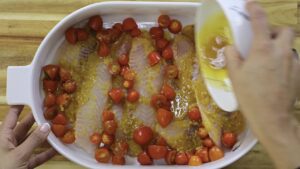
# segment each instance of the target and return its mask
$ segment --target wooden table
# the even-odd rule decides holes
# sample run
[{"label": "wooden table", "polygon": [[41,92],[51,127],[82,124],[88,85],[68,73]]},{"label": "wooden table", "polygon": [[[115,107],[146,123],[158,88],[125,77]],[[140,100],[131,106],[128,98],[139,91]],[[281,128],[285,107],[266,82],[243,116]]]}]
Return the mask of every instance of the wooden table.
[{"label": "wooden table", "polygon": [[[6,104],[5,98],[6,88],[6,68],[10,65],[25,65],[30,63],[39,45],[48,32],[64,17],[73,11],[89,4],[100,1],[102,0],[19,0],[0,0],[0,121],[3,119],[9,107]],[[268,13],[270,21],[273,25],[286,25],[294,28],[297,36],[295,46],[300,52],[300,27],[299,23],[300,19],[299,6],[300,8],[300,0],[259,0]],[[247,155],[227,168],[230,169],[265,169],[274,168],[269,158],[261,145],[257,144]],[[58,168],[71,169],[83,168],[69,161],[60,155],[56,155],[53,159],[39,168],[43,169]],[[30,112],[30,108],[26,107],[21,117]],[[297,113],[299,118],[300,113]]]}]

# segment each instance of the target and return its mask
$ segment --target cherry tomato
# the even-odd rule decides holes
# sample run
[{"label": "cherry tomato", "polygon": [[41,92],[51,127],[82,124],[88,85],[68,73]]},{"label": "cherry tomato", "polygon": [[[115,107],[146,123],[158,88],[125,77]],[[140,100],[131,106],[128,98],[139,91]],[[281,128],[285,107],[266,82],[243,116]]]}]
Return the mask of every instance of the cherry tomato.
[{"label": "cherry tomato", "polygon": [[169,151],[168,151],[167,155],[166,153],[165,162],[169,165],[174,165],[175,164],[175,160],[177,152],[175,150],[171,150]]},{"label": "cherry tomato", "polygon": [[166,96],[166,98],[170,101],[175,99],[176,95],[175,91],[174,90],[171,86],[166,83],[164,83],[163,87],[162,85],[161,94],[164,94],[162,95]]},{"label": "cherry tomato", "polygon": [[134,28],[130,33],[132,37],[139,37],[142,33],[140,29],[138,28]]},{"label": "cherry tomato", "polygon": [[103,163],[108,163],[110,161],[111,155],[110,151],[106,148],[104,147],[100,147],[102,148],[97,149],[95,153],[95,158],[98,162]]},{"label": "cherry tomato", "polygon": [[142,165],[152,165],[153,163],[153,161],[147,153],[148,152],[143,151],[145,152],[140,152],[142,153],[138,154],[137,158],[138,162]]},{"label": "cherry tomato", "polygon": [[124,76],[125,72],[129,70],[129,67],[128,66],[124,66],[121,68],[121,72],[120,75],[123,76]]},{"label": "cherry tomato", "polygon": [[100,44],[98,48],[97,55],[98,53],[98,56],[102,57],[106,57],[110,54],[110,50],[108,44],[107,44],[104,42],[100,42]]},{"label": "cherry tomato", "polygon": [[208,148],[210,148],[214,146],[214,144],[211,138],[205,138],[203,141],[203,145]]},{"label": "cherry tomato", "polygon": [[138,101],[140,96],[138,91],[134,90],[130,90],[128,93],[127,98],[128,101],[132,103],[134,103]]},{"label": "cherry tomato", "polygon": [[117,104],[120,103],[121,103],[122,99],[123,101],[124,95],[124,91],[123,93],[122,89],[116,88],[114,88],[109,91],[109,95],[113,102]]},{"label": "cherry tomato", "polygon": [[102,114],[102,121],[103,123],[110,120],[114,120],[115,118],[115,116],[113,112],[109,111],[103,111]]},{"label": "cherry tomato", "polygon": [[112,145],[112,152],[115,154],[121,155],[123,156],[127,154],[129,147],[129,146],[125,141],[121,140],[122,141],[119,141]]},{"label": "cherry tomato", "polygon": [[56,106],[51,106],[53,107],[46,108],[46,110],[44,112],[44,116],[46,120],[51,120],[55,117],[57,113],[57,109]]},{"label": "cherry tomato", "polygon": [[167,47],[169,43],[169,41],[163,38],[159,38],[161,39],[157,39],[156,42],[156,48],[160,51],[161,51]]},{"label": "cherry tomato", "polygon": [[73,131],[68,131],[68,132],[64,134],[64,135],[61,139],[62,142],[66,144],[70,144],[74,143],[76,138],[75,139],[75,135]]},{"label": "cherry tomato", "polygon": [[44,79],[43,82],[43,87],[45,91],[50,92],[55,92],[57,90],[58,86],[58,81],[50,80],[48,80]]},{"label": "cherry tomato", "polygon": [[112,28],[118,30],[120,32],[122,32],[123,31],[122,26],[122,24],[120,23],[115,23]]},{"label": "cherry tomato", "polygon": [[222,141],[223,145],[227,148],[232,148],[234,146],[237,141],[237,137],[234,133],[230,132],[224,132],[222,136]]},{"label": "cherry tomato", "polygon": [[165,128],[166,127],[170,124],[173,119],[173,113],[167,110],[160,108],[157,111],[157,113],[156,118],[161,127]]},{"label": "cherry tomato", "polygon": [[89,35],[87,31],[81,28],[78,28],[76,29],[78,41],[83,41],[87,40]]},{"label": "cherry tomato", "polygon": [[167,142],[166,141],[162,136],[158,136],[156,140],[156,145],[165,146],[167,146]]},{"label": "cherry tomato", "polygon": [[185,155],[187,154],[183,152],[179,152],[178,154],[177,152],[175,159],[175,163],[178,165],[187,165],[189,160],[187,155]]},{"label": "cherry tomato", "polygon": [[128,54],[122,54],[122,55],[118,57],[118,62],[120,65],[121,66],[127,66],[129,62],[129,58]]},{"label": "cherry tomato", "polygon": [[47,107],[51,107],[55,105],[56,103],[56,96],[55,95],[51,93],[47,93],[44,100],[44,106]]},{"label": "cherry tomato", "polygon": [[191,156],[191,158],[189,160],[189,161],[188,165],[191,166],[198,166],[202,164],[201,158],[199,156],[195,155]]},{"label": "cherry tomato", "polygon": [[191,108],[190,109],[188,113],[188,116],[190,120],[194,121],[198,121],[201,120],[201,116],[200,111],[198,107],[199,106],[195,106]]},{"label": "cherry tomato", "polygon": [[63,93],[63,94],[58,95],[56,99],[56,104],[61,107],[67,107],[69,104],[71,99],[69,95],[67,93]]},{"label": "cherry tomato", "polygon": [[166,146],[153,145],[149,145],[148,147],[148,151],[149,155],[152,159],[161,159],[165,158],[166,155],[168,151]]},{"label": "cherry tomato", "polygon": [[112,64],[108,64],[110,65],[108,66],[110,74],[115,75],[113,76],[120,74],[121,68],[119,64],[115,63],[110,63]]},{"label": "cherry tomato", "polygon": [[97,132],[93,133],[90,137],[90,140],[92,144],[99,145],[102,141],[102,136],[98,133]]},{"label": "cherry tomato", "polygon": [[123,20],[123,25],[122,29],[125,31],[131,31],[136,28],[138,27],[135,20],[132,18],[127,18]]},{"label": "cherry tomato", "polygon": [[167,27],[171,24],[171,20],[169,16],[167,15],[160,15],[158,18],[158,23],[160,27],[165,28],[169,28]]},{"label": "cherry tomato", "polygon": [[203,147],[200,149],[196,150],[195,155],[198,155],[201,159],[202,162],[205,163],[209,162],[210,160],[209,161],[208,148],[207,147]]},{"label": "cherry tomato", "polygon": [[112,135],[115,134],[116,131],[118,126],[116,121],[114,120],[107,120],[109,121],[105,121],[104,124],[104,131],[108,134]]},{"label": "cherry tomato", "polygon": [[76,91],[77,87],[76,82],[73,80],[70,80],[66,81],[64,84],[63,82],[63,86],[62,86],[64,91],[69,94],[74,93]]},{"label": "cherry tomato", "polygon": [[165,48],[162,52],[162,57],[166,60],[172,60],[173,58],[173,51],[171,47],[169,46]]},{"label": "cherry tomato", "polygon": [[173,19],[170,24],[168,28],[170,32],[175,34],[179,33],[182,29],[182,25],[181,22],[175,19]]},{"label": "cherry tomato", "polygon": [[154,39],[160,39],[164,37],[164,32],[162,28],[158,27],[152,27],[149,32],[151,37]]},{"label": "cherry tomato", "polygon": [[77,30],[74,28],[70,28],[66,30],[65,35],[66,40],[71,44],[76,44],[78,39],[77,34]]},{"label": "cherry tomato", "polygon": [[105,29],[97,31],[96,38],[101,42],[108,44],[112,42],[112,39],[113,33],[112,29]]},{"label": "cherry tomato", "polygon": [[52,124],[51,129],[55,136],[58,137],[63,137],[66,132],[67,129],[65,125],[57,124]]},{"label": "cherry tomato", "polygon": [[59,72],[60,80],[63,82],[67,81],[72,79],[71,73],[65,69],[64,68],[60,68]]},{"label": "cherry tomato", "polygon": [[103,21],[101,17],[102,16],[96,15],[98,16],[93,16],[89,19],[88,24],[91,29],[95,31],[101,30],[103,26]]},{"label": "cherry tomato", "polygon": [[114,136],[112,135],[110,135],[104,132],[102,135],[102,142],[106,145],[112,145],[114,141]]},{"label": "cherry tomato", "polygon": [[133,87],[134,85],[134,81],[124,80],[123,85],[124,88],[129,89]]},{"label": "cherry tomato", "polygon": [[57,79],[59,71],[59,66],[55,65],[47,65],[43,67],[43,70],[48,77],[52,80],[53,80]]},{"label": "cherry tomato", "polygon": [[169,79],[175,79],[177,78],[179,73],[178,69],[176,65],[167,65],[165,69],[165,76]]},{"label": "cherry tomato", "polygon": [[197,132],[198,136],[202,139],[204,139],[208,137],[208,133],[206,129],[204,127],[200,127]]},{"label": "cherry tomato", "polygon": [[168,102],[167,97],[161,94],[156,94],[152,96],[151,99],[151,106],[155,108],[156,109],[161,108],[165,108],[163,109],[169,110],[170,108],[170,103]]},{"label": "cherry tomato", "polygon": [[141,145],[145,145],[147,144],[152,140],[153,136],[153,132],[151,128],[146,126],[141,126],[134,130],[133,137],[134,141],[138,144]]},{"label": "cherry tomato", "polygon": [[149,53],[148,58],[148,62],[150,66],[153,66],[159,63],[160,59],[160,54],[158,52],[154,51],[153,51]]},{"label": "cherry tomato", "polygon": [[115,28],[109,30],[111,30],[111,42],[116,42],[120,37],[122,33],[122,32]]},{"label": "cherry tomato", "polygon": [[209,149],[209,157],[211,161],[215,161],[224,157],[224,153],[219,147],[215,146]]},{"label": "cherry tomato", "polygon": [[125,80],[129,80],[130,81],[134,80],[136,76],[136,72],[134,70],[128,69],[129,70],[125,71],[123,76]]},{"label": "cherry tomato", "polygon": [[53,124],[57,124],[66,125],[67,123],[67,118],[65,117],[66,116],[60,113],[59,114],[58,113],[52,121]]},{"label": "cherry tomato", "polygon": [[112,164],[119,165],[125,165],[125,157],[120,155],[113,155],[112,158]]}]

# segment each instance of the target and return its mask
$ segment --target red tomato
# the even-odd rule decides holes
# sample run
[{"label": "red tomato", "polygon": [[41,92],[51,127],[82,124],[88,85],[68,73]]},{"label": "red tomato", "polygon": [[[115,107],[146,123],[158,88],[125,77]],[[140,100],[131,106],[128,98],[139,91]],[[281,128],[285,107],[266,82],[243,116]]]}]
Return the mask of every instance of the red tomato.
[{"label": "red tomato", "polygon": [[187,153],[181,152],[180,152],[176,154],[175,161],[177,165],[187,165],[189,160],[187,155],[185,154]]},{"label": "red tomato", "polygon": [[116,131],[118,126],[116,121],[114,120],[107,120],[109,121],[105,121],[104,124],[104,131],[108,134],[112,135],[115,134]]},{"label": "red tomato", "polygon": [[102,114],[102,120],[103,124],[105,121],[114,120],[115,118],[115,116],[113,112],[109,111],[103,111]]},{"label": "red tomato", "polygon": [[220,159],[224,157],[224,153],[219,147],[215,146],[209,149],[209,157],[211,161],[215,161]]},{"label": "red tomato", "polygon": [[69,94],[74,93],[76,91],[77,87],[76,82],[73,80],[70,80],[66,81],[64,84],[63,82],[63,86],[62,86],[64,91]]},{"label": "red tomato", "polygon": [[206,129],[204,127],[200,127],[197,132],[198,136],[202,139],[204,139],[208,137],[208,133]]},{"label": "red tomato", "polygon": [[162,126],[164,128],[168,126],[171,122],[173,119],[173,113],[167,110],[160,108],[157,110],[157,114],[156,116],[157,120],[161,127]]},{"label": "red tomato", "polygon": [[77,31],[76,29],[71,27],[72,28],[67,29],[65,33],[65,37],[67,41],[71,44],[76,44],[78,39],[77,35]]},{"label": "red tomato", "polygon": [[93,133],[90,137],[90,140],[92,144],[99,145],[101,143],[102,139],[102,136],[98,133],[97,132]]},{"label": "red tomato", "polygon": [[104,43],[107,44],[111,43],[113,40],[113,33],[116,33],[111,29],[105,29],[97,31],[96,37],[99,41]]},{"label": "red tomato", "polygon": [[152,96],[151,99],[151,106],[155,108],[156,109],[161,108],[165,108],[163,109],[169,110],[170,108],[170,103],[167,99],[167,97],[161,94],[156,94]]},{"label": "red tomato", "polygon": [[125,165],[125,157],[120,155],[113,155],[112,158],[112,164],[119,165]]},{"label": "red tomato", "polygon": [[167,15],[160,15],[158,18],[158,23],[160,27],[164,28],[168,28],[169,24],[170,26],[171,21],[170,17]]},{"label": "red tomato", "polygon": [[123,85],[124,88],[129,89],[133,87],[134,85],[134,81],[124,80]]},{"label": "red tomato", "polygon": [[179,33],[182,29],[182,25],[181,22],[175,19],[173,19],[170,24],[168,28],[170,32],[175,34]]},{"label": "red tomato", "polygon": [[134,90],[130,90],[128,93],[127,98],[128,101],[132,103],[137,102],[138,101],[140,96],[138,91]]},{"label": "red tomato", "polygon": [[72,79],[71,73],[65,69],[61,67],[59,71],[60,80],[63,82],[67,81]]},{"label": "red tomato", "polygon": [[98,48],[97,55],[98,53],[98,56],[102,57],[106,57],[110,54],[110,50],[108,44],[104,43],[105,42],[100,42],[100,44]]},{"label": "red tomato", "polygon": [[137,157],[138,162],[142,165],[152,165],[153,163],[153,161],[147,153],[148,152],[143,151],[145,152],[141,152]]},{"label": "red tomato", "polygon": [[203,145],[208,148],[210,148],[214,146],[214,144],[211,138],[205,138],[203,141]]},{"label": "red tomato", "polygon": [[120,65],[121,66],[127,66],[129,62],[129,58],[128,54],[122,54],[120,57],[119,55],[118,62]]},{"label": "red tomato", "polygon": [[171,47],[169,46],[165,48],[162,53],[162,57],[166,60],[172,60],[173,58],[173,51]]},{"label": "red tomato", "polygon": [[57,124],[52,124],[51,129],[55,136],[58,137],[63,137],[66,132],[67,129],[65,125]]},{"label": "red tomato", "polygon": [[148,62],[150,66],[153,66],[159,63],[160,59],[160,54],[158,52],[154,51],[153,51],[149,53],[148,58]]},{"label": "red tomato", "polygon": [[210,161],[209,158],[208,152],[208,148],[206,147],[204,147],[198,150],[196,150],[195,155],[198,155],[201,159],[203,163],[206,163]]},{"label": "red tomato", "polygon": [[71,144],[75,142],[75,135],[73,131],[68,131],[61,139],[62,142],[66,144]]},{"label": "red tomato", "polygon": [[156,140],[156,145],[165,146],[167,146],[167,142],[166,141],[163,137],[159,136],[158,136]]},{"label": "red tomato", "polygon": [[93,16],[89,19],[88,24],[91,29],[95,31],[101,30],[103,25],[103,21],[101,17],[102,16],[96,15],[98,16]]},{"label": "red tomato", "polygon": [[56,96],[55,95],[51,93],[47,93],[44,100],[44,106],[47,107],[51,107],[55,105],[56,103]]},{"label": "red tomato", "polygon": [[148,152],[151,158],[154,159],[161,159],[165,158],[166,155],[168,151],[166,146],[153,145],[149,145],[148,148]]},{"label": "red tomato", "polygon": [[52,121],[53,124],[57,124],[66,125],[67,123],[67,118],[65,117],[66,116],[60,113],[56,115],[56,116]]},{"label": "red tomato", "polygon": [[57,113],[57,109],[56,106],[51,106],[53,107],[46,108],[46,110],[44,112],[44,116],[46,120],[51,120],[55,117]]},{"label": "red tomato", "polygon": [[165,158],[165,162],[169,165],[174,165],[175,164],[175,160],[177,152],[175,150],[171,150],[170,152],[169,150]]},{"label": "red tomato", "polygon": [[125,141],[121,140],[122,141],[117,141],[116,143],[112,145],[112,150],[113,154],[115,154],[122,155],[123,156],[127,154],[129,147],[129,146]]},{"label": "red tomato", "polygon": [[234,146],[237,141],[237,137],[234,133],[230,132],[224,132],[222,136],[222,141],[223,145],[227,148],[232,148]]},{"label": "red tomato", "polygon": [[83,41],[87,40],[89,35],[87,31],[81,28],[78,28],[76,29],[78,41]]},{"label": "red tomato", "polygon": [[151,128],[146,126],[142,126],[134,130],[133,137],[134,141],[138,144],[141,145],[145,145],[147,144],[152,140],[153,136],[153,132]]},{"label": "red tomato", "polygon": [[129,70],[129,67],[127,66],[122,66],[120,75],[123,76],[124,76],[125,72]]},{"label": "red tomato", "polygon": [[164,83],[163,87],[162,85],[161,94],[164,94],[162,95],[166,96],[166,98],[170,101],[175,99],[176,95],[175,91],[174,90],[171,86],[166,83]]},{"label": "red tomato", "polygon": [[110,135],[104,132],[102,135],[102,143],[106,144],[104,145],[109,145],[113,144],[114,140],[114,136],[112,135]]},{"label": "red tomato", "polygon": [[113,102],[117,104],[120,103],[121,103],[122,99],[123,101],[124,95],[124,91],[123,93],[122,89],[116,88],[114,88],[110,90],[108,95],[109,95]]},{"label": "red tomato", "polygon": [[57,79],[59,71],[59,66],[55,65],[47,65],[43,67],[43,70],[48,77],[52,80],[53,80]]},{"label": "red tomato", "polygon": [[125,31],[130,31],[138,27],[135,20],[132,18],[127,18],[123,20],[123,25],[122,29]]},{"label": "red tomato", "polygon": [[152,38],[155,39],[159,39],[164,37],[164,32],[162,28],[158,27],[152,27],[149,32]]},{"label": "red tomato", "polygon": [[190,157],[192,158],[189,159],[189,161],[188,165],[191,166],[198,166],[202,164],[201,158],[198,156],[194,155]]},{"label": "red tomato", "polygon": [[56,91],[58,87],[58,81],[50,80],[48,80],[44,79],[43,82],[43,87],[46,92],[52,92],[52,93]]},{"label": "red tomato", "polygon": [[98,149],[97,149],[95,153],[95,158],[98,162],[103,163],[108,163],[111,157],[111,153],[110,152],[107,148],[103,147],[102,147]]},{"label": "red tomato", "polygon": [[67,93],[63,93],[63,94],[58,95],[56,99],[56,104],[61,107],[67,107],[69,105],[71,98]]},{"label": "red tomato", "polygon": [[157,39],[156,42],[156,48],[160,51],[161,51],[167,47],[169,43],[169,41],[163,38],[159,39]]},{"label": "red tomato", "polygon": [[115,23],[112,28],[118,30],[120,32],[122,32],[123,31],[122,26],[122,24],[120,23]]},{"label": "red tomato", "polygon": [[201,120],[201,116],[200,111],[198,107],[199,106],[195,106],[191,108],[190,109],[188,113],[188,118],[189,116],[190,120],[194,121],[198,121]]},{"label": "red tomato", "polygon": [[128,69],[129,70],[125,71],[123,76],[125,80],[129,80],[130,81],[134,80],[136,76],[136,72],[134,70]]},{"label": "red tomato", "polygon": [[140,29],[136,28],[135,28],[130,32],[132,33],[130,33],[132,37],[139,37],[142,33]]}]

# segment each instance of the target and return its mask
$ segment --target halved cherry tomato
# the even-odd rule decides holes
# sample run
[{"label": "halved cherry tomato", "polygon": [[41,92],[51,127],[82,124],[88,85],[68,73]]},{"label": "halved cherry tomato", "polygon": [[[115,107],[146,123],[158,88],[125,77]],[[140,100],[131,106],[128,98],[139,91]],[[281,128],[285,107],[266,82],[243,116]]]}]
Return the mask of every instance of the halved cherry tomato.
[{"label": "halved cherry tomato", "polygon": [[66,132],[67,129],[65,125],[57,124],[52,124],[51,129],[55,136],[58,137],[63,137]]},{"label": "halved cherry tomato", "polygon": [[115,116],[113,112],[109,111],[106,111],[106,110],[102,112],[102,122],[109,121],[110,120],[114,120],[115,118]]},{"label": "halved cherry tomato", "polygon": [[167,142],[166,141],[162,136],[158,136],[156,140],[156,143],[154,144],[162,146],[167,146]]},{"label": "halved cherry tomato", "polygon": [[220,159],[224,157],[224,153],[219,147],[215,146],[209,149],[209,157],[211,161],[215,161]]},{"label": "halved cherry tomato", "polygon": [[190,120],[197,121],[201,120],[201,116],[200,111],[198,107],[199,106],[195,106],[191,108],[190,109],[188,113],[188,116]]},{"label": "halved cherry tomato", "polygon": [[237,138],[236,134],[235,134],[231,132],[224,132],[222,136],[222,141],[223,145],[227,148],[232,148],[235,144],[237,142]]},{"label": "halved cherry tomato", "polygon": [[142,165],[152,165],[153,163],[153,161],[147,153],[148,152],[143,151],[145,152],[140,152],[142,153],[138,154],[137,158],[138,162]]},{"label": "halved cherry tomato", "polygon": [[137,102],[138,101],[140,96],[138,91],[134,90],[130,90],[128,93],[127,98],[128,101],[132,103]]},{"label": "halved cherry tomato", "polygon": [[51,93],[47,93],[44,100],[44,106],[47,107],[51,107],[55,105],[56,103],[56,96],[55,95]]},{"label": "halved cherry tomato", "polygon": [[129,89],[133,87],[134,85],[134,81],[124,80],[123,85],[124,88]]},{"label": "halved cherry tomato", "polygon": [[103,21],[101,17],[102,16],[96,15],[98,16],[93,16],[89,19],[88,24],[91,29],[95,31],[101,30],[103,25]]},{"label": "halved cherry tomato", "polygon": [[198,136],[202,139],[204,139],[208,137],[208,133],[206,129],[204,127],[200,127],[197,132]]},{"label": "halved cherry tomato", "polygon": [[96,37],[100,42],[104,42],[104,43],[108,44],[112,42],[112,38],[113,34],[112,36],[113,32],[112,29],[105,29],[97,31]]},{"label": "halved cherry tomato", "polygon": [[158,27],[152,27],[149,32],[152,38],[155,39],[160,39],[164,37],[164,32],[162,28]]},{"label": "halved cherry tomato", "polygon": [[175,164],[175,160],[177,152],[175,150],[172,150],[168,151],[168,152],[165,158],[165,162],[169,165],[174,165]]},{"label": "halved cherry tomato", "polygon": [[187,165],[189,160],[187,155],[185,155],[187,154],[183,152],[179,152],[176,154],[175,161],[177,165]]},{"label": "halved cherry tomato", "polygon": [[61,80],[63,82],[67,81],[72,79],[71,73],[65,69],[61,67],[59,70],[60,81]]},{"label": "halved cherry tomato", "polygon": [[130,81],[134,80],[136,76],[136,72],[134,70],[128,69],[129,70],[125,71],[123,76],[125,80],[129,80]]},{"label": "halved cherry tomato", "polygon": [[62,86],[64,91],[69,94],[74,93],[76,91],[77,87],[76,82],[73,80],[70,80],[66,81],[64,84],[63,82],[63,86]]},{"label": "halved cherry tomato", "polygon": [[208,148],[207,147],[203,147],[200,149],[196,150],[195,155],[198,155],[201,159],[203,163],[206,163],[210,161],[209,158],[208,152]]},{"label": "halved cherry tomato", "polygon": [[170,26],[171,21],[170,17],[167,15],[160,15],[158,18],[158,23],[160,27],[164,28],[168,28],[169,24]]},{"label": "halved cherry tomato", "polygon": [[191,166],[198,166],[202,164],[201,158],[199,156],[195,155],[191,156],[191,158],[189,160],[189,161],[188,165]]},{"label": "halved cherry tomato", "polygon": [[158,52],[154,51],[153,51],[149,53],[148,58],[148,62],[150,66],[154,66],[154,65],[158,64],[161,58],[160,59],[160,54]]},{"label": "halved cherry tomato", "polygon": [[44,79],[43,82],[43,87],[45,91],[50,92],[55,92],[57,90],[58,86],[58,81],[50,80],[48,80]]},{"label": "halved cherry tomato", "polygon": [[121,140],[122,141],[117,141],[116,143],[112,145],[112,152],[115,154],[121,155],[123,156],[127,154],[129,147],[129,146],[125,141]]},{"label": "halved cherry tomato", "polygon": [[97,53],[99,55],[97,56],[103,57],[107,57],[110,53],[110,49],[108,45],[109,44],[107,44],[104,42],[100,42]]},{"label": "halved cherry tomato", "polygon": [[129,67],[128,66],[124,66],[121,68],[121,72],[120,75],[123,76],[124,76],[125,72],[129,70]]},{"label": "halved cherry tomato", "polygon": [[64,135],[61,139],[62,142],[66,144],[70,144],[74,143],[76,138],[75,139],[75,135],[73,131],[68,131],[68,132],[64,134]]},{"label": "halved cherry tomato", "polygon": [[67,123],[67,118],[65,117],[66,116],[60,113],[59,114],[58,113],[52,121],[53,124],[57,124],[66,125]]},{"label": "halved cherry tomato", "polygon": [[99,145],[101,143],[102,139],[102,136],[98,133],[97,132],[93,133],[90,137],[90,140],[92,144]]},{"label": "halved cherry tomato", "polygon": [[104,147],[102,147],[98,149],[95,151],[95,158],[98,162],[103,163],[108,163],[110,161],[111,155],[110,151],[106,148]]},{"label": "halved cherry tomato", "polygon": [[120,23],[115,23],[112,28],[118,30],[120,32],[122,32],[123,31],[122,26],[122,24]]},{"label": "halved cherry tomato", "polygon": [[111,42],[116,42],[120,37],[122,33],[122,32],[117,29],[114,28],[109,30],[111,30]]},{"label": "halved cherry tomato", "polygon": [[160,51],[161,51],[167,47],[169,43],[169,41],[163,38],[159,38],[161,39],[157,39],[156,42],[156,48]]},{"label": "halved cherry tomato", "polygon": [[134,28],[130,33],[132,37],[139,37],[142,33],[140,29],[138,28]]},{"label": "halved cherry tomato", "polygon": [[77,28],[76,33],[77,31],[77,35],[78,41],[83,41],[87,40],[89,35],[87,31],[81,28]]},{"label": "halved cherry tomato", "polygon": [[76,44],[78,39],[77,35],[77,31],[76,29],[71,27],[72,28],[67,29],[65,33],[65,37],[67,41],[71,44]]},{"label": "halved cherry tomato", "polygon": [[146,126],[141,126],[134,130],[133,137],[134,141],[138,144],[141,145],[145,145],[147,144],[152,140],[153,136],[153,132],[151,128]]},{"label": "halved cherry tomato", "polygon": [[112,158],[112,164],[119,165],[125,165],[125,157],[121,155],[113,155]]},{"label": "halved cherry tomato", "polygon": [[124,96],[124,91],[123,93],[122,89],[116,88],[114,88],[110,90],[108,94],[114,103],[118,104],[119,103],[123,100]]},{"label": "halved cherry tomato", "polygon": [[119,66],[124,66],[128,65],[129,61],[129,57],[128,54],[122,54],[122,55],[118,57],[118,63],[121,65]]},{"label": "halved cherry tomato", "polygon": [[154,107],[155,109],[162,108],[166,108],[164,109],[169,110],[170,106],[170,104],[167,99],[167,97],[161,94],[156,94],[152,96],[151,99],[151,103],[152,107]]},{"label": "halved cherry tomato", "polygon": [[173,51],[171,47],[169,46],[165,48],[162,53],[162,57],[166,60],[170,60],[173,59]]},{"label": "halved cherry tomato", "polygon": [[57,78],[59,71],[59,66],[55,65],[47,65],[43,67],[43,70],[48,77],[52,80],[55,80]]},{"label": "halved cherry tomato", "polygon": [[175,91],[174,90],[171,86],[166,83],[164,83],[163,87],[162,85],[161,94],[164,94],[162,95],[166,96],[166,98],[170,101],[175,99],[176,95]]},{"label": "halved cherry tomato", "polygon": [[46,110],[44,112],[44,116],[46,120],[51,120],[56,116],[57,112],[58,111],[56,106],[51,106],[53,107],[46,108]]},{"label": "halved cherry tomato", "polygon": [[170,124],[173,119],[173,115],[174,117],[173,113],[167,110],[160,108],[157,111],[157,113],[156,118],[161,127],[165,128],[166,127]]},{"label": "halved cherry tomato", "polygon": [[177,78],[179,73],[178,69],[176,65],[167,65],[165,69],[165,76],[169,79],[173,79]]},{"label": "halved cherry tomato", "polygon": [[123,27],[122,27],[124,31],[129,31],[133,30],[133,29],[138,27],[135,20],[132,18],[127,18],[123,20]]},{"label": "halved cherry tomato", "polygon": [[63,93],[63,94],[58,95],[56,99],[56,104],[61,107],[67,107],[69,104],[71,99],[69,95],[67,93]]},{"label": "halved cherry tomato", "polygon": [[214,144],[211,138],[205,138],[203,141],[203,145],[208,148],[210,148],[214,146]]},{"label": "halved cherry tomato", "polygon": [[112,145],[114,141],[114,136],[106,133],[104,132],[102,135],[102,143],[106,145]]},{"label": "halved cherry tomato", "polygon": [[149,145],[148,148],[148,152],[151,158],[154,159],[161,159],[165,158],[166,155],[168,151],[166,146],[153,145]]},{"label": "halved cherry tomato", "polygon": [[119,64],[115,63],[110,63],[112,64],[108,64],[110,65],[108,66],[110,74],[115,75],[113,76],[120,74],[121,68]]},{"label": "halved cherry tomato", "polygon": [[109,121],[105,121],[104,124],[104,131],[108,134],[112,135],[115,134],[116,131],[118,126],[116,121],[114,120],[107,120]]},{"label": "halved cherry tomato", "polygon": [[175,19],[174,19],[172,20],[171,21],[171,22],[168,28],[170,32],[175,34],[179,33],[182,29],[182,25],[181,22]]}]

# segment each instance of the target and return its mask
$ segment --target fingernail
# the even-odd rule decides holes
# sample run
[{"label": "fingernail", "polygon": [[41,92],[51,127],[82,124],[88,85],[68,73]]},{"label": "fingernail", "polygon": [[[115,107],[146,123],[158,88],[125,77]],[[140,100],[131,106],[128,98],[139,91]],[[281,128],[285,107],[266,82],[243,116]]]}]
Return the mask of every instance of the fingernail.
[{"label": "fingernail", "polygon": [[40,131],[45,132],[45,133],[49,131],[50,127],[51,126],[47,123],[46,123],[42,124],[42,126],[40,127]]}]

